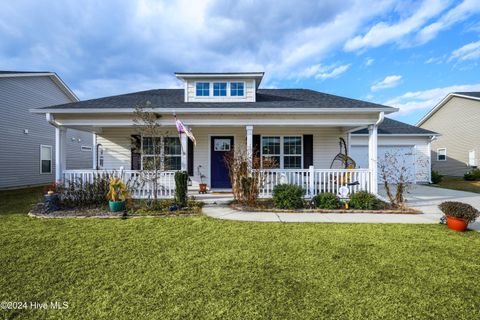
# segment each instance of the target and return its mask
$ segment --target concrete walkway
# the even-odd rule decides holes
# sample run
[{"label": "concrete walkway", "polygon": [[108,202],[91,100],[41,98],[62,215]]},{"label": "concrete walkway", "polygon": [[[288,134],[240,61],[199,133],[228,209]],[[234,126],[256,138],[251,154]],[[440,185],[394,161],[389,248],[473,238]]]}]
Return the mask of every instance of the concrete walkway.
[{"label": "concrete walkway", "polygon": [[[234,210],[227,206],[224,201],[219,201],[215,204],[209,203],[203,208],[203,213],[211,217],[220,219],[244,221],[271,222],[319,222],[342,223],[394,223],[417,224],[438,224],[441,216],[443,215],[438,208],[439,204],[444,201],[459,201],[468,203],[480,210],[480,194],[452,190],[420,185],[416,185],[407,196],[408,206],[418,209],[425,214],[370,214],[360,213],[356,214],[352,213],[331,214],[309,213],[284,213],[262,212],[245,212]],[[480,220],[468,226],[471,229],[480,230]]]}]

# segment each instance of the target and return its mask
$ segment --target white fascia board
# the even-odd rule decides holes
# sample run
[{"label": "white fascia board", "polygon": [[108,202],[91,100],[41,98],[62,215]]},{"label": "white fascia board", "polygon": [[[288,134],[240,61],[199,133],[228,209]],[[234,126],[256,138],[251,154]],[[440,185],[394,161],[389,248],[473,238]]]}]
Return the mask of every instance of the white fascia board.
[{"label": "white fascia board", "polygon": [[[398,108],[286,108],[282,109],[278,108],[207,108],[163,108],[159,109],[153,108],[152,111],[168,114],[174,112],[179,114],[186,113],[206,114],[231,113],[237,114],[239,113],[246,114],[244,113],[256,114],[260,113],[267,114],[294,114],[298,113],[307,114],[328,113],[326,114],[337,113],[376,113],[380,112],[391,113],[398,111]],[[86,108],[82,109],[78,108],[66,109],[44,108],[46,109],[30,109],[30,112],[35,113],[48,113],[71,114],[76,114],[81,113],[86,114],[99,113],[106,114],[110,113],[115,114],[124,114],[133,113],[135,109],[131,108]]]},{"label": "white fascia board", "polygon": [[432,116],[444,105],[452,98],[454,97],[458,97],[473,100],[480,101],[480,97],[474,97],[466,95],[463,95],[455,93],[450,93],[445,97],[435,106],[423,117],[417,122],[416,126],[420,126]]},{"label": "white fascia board", "polygon": [[[440,134],[428,134],[424,133],[426,134],[378,134],[378,136],[399,137],[429,137],[440,136]],[[367,134],[356,134],[352,132],[352,137],[359,136],[359,137],[366,136],[370,136]]]},{"label": "white fascia board", "polygon": [[265,73],[261,72],[257,72],[259,73],[237,73],[233,74],[225,73],[226,74],[218,73],[211,73],[213,74],[205,73],[193,74],[175,73],[175,76],[180,79],[204,78],[254,78],[263,77]]}]

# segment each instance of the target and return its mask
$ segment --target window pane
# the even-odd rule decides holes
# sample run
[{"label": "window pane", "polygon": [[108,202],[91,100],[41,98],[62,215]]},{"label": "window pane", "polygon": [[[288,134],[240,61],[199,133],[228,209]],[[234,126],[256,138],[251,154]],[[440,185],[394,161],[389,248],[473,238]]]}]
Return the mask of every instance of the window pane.
[{"label": "window pane", "polygon": [[274,168],[280,168],[280,156],[263,156],[262,161],[262,165],[263,167]]},{"label": "window pane", "polygon": [[51,160],[42,160],[41,163],[41,173],[51,173]]},{"label": "window pane", "polygon": [[279,155],[280,153],[280,137],[262,137],[262,153],[266,155]]},{"label": "window pane", "polygon": [[209,87],[210,83],[206,82],[199,82],[197,83],[196,84],[196,96],[209,96]]},{"label": "window pane", "polygon": [[214,96],[226,96],[226,91],[227,83],[214,83],[214,87],[213,88],[214,92]]},{"label": "window pane", "polygon": [[301,153],[301,137],[284,137],[284,154],[289,155],[300,155]]},{"label": "window pane", "polygon": [[284,168],[287,169],[298,169],[302,168],[301,157],[302,156],[285,156],[284,159]]},{"label": "window pane", "polygon": [[51,148],[44,146],[42,146],[41,149],[41,159],[44,160],[52,160],[51,157],[52,157],[51,152]]},{"label": "window pane", "polygon": [[181,146],[180,139],[177,137],[168,137],[164,139],[165,143],[164,149],[165,155],[181,155]]},{"label": "window pane", "polygon": [[244,94],[244,83],[242,82],[233,82],[230,84],[231,90],[230,95],[233,96],[243,96]]},{"label": "window pane", "polygon": [[157,157],[151,156],[144,156],[143,159],[143,169],[146,170],[154,170],[156,166],[157,169],[161,169],[161,161],[160,156],[155,156]]},{"label": "window pane", "polygon": [[153,138],[149,137],[144,137],[143,140],[143,154],[153,154]]},{"label": "window pane", "polygon": [[165,170],[180,170],[181,168],[181,157],[177,156],[165,156]]}]

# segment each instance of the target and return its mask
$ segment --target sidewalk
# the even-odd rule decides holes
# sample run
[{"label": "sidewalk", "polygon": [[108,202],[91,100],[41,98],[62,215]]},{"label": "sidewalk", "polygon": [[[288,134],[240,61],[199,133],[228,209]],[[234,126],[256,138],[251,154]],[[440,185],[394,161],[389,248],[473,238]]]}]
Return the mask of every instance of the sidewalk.
[{"label": "sidewalk", "polygon": [[208,204],[203,209],[204,214],[213,218],[228,220],[267,222],[313,222],[336,223],[393,223],[416,224],[438,224],[440,216],[436,214],[385,214],[347,213],[335,214],[313,213],[285,213],[263,212],[245,212],[232,209],[226,205],[218,204]]}]

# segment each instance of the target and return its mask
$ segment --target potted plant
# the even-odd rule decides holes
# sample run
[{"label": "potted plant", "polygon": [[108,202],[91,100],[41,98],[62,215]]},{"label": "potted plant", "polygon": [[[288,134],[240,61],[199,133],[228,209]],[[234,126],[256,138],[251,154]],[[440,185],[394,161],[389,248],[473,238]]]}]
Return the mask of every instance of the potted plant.
[{"label": "potted plant", "polygon": [[447,218],[447,225],[449,229],[457,231],[465,231],[469,223],[474,222],[479,216],[479,211],[470,205],[460,202],[451,201],[447,201],[440,204],[439,206],[440,210],[444,213]]},{"label": "potted plant", "polygon": [[109,191],[107,195],[109,202],[109,207],[111,212],[118,212],[125,211],[125,201],[128,197],[129,193],[122,179],[118,178],[111,177],[109,184]]},{"label": "potted plant", "polygon": [[204,175],[203,175],[200,169],[203,166],[199,165],[197,169],[198,175],[200,176],[199,193],[201,193],[203,194],[207,192],[207,185],[208,184],[204,183],[204,179],[207,177]]}]

